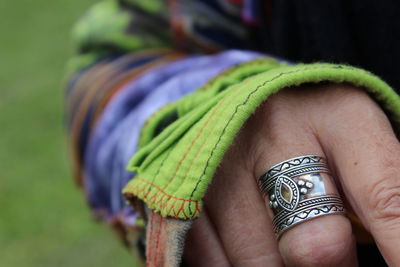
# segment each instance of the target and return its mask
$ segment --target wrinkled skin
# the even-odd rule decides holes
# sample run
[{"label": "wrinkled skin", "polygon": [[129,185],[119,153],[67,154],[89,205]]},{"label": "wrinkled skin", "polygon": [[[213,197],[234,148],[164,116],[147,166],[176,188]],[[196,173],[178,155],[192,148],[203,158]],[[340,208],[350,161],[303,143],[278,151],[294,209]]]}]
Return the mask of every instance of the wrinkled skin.
[{"label": "wrinkled skin", "polygon": [[269,98],[246,123],[225,156],[206,195],[204,207],[200,218],[196,220],[189,233],[184,255],[185,262],[190,266],[328,266],[357,266],[355,243],[349,219],[341,215],[324,216],[302,223],[285,232],[278,243],[272,231],[272,214],[257,186],[257,178],[270,166],[286,159],[301,155],[310,154],[325,156],[328,160],[336,186],[350,209],[354,210],[367,230],[372,234],[387,263],[391,266],[400,266],[400,146],[388,119],[381,109],[363,90],[345,84],[311,85],[294,88],[287,88]]}]

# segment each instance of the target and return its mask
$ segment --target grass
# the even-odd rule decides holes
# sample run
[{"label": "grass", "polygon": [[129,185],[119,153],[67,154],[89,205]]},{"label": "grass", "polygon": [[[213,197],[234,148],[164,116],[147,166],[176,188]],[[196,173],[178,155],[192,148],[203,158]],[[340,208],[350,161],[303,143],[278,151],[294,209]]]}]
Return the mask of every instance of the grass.
[{"label": "grass", "polygon": [[0,90],[1,94],[0,101],[0,266],[15,267],[78,266],[135,266],[129,251],[125,250],[106,225],[93,222],[84,201],[83,195],[75,188],[69,168],[63,124],[63,96],[62,83],[66,62],[72,53],[69,34],[74,21],[95,1],[85,0],[74,1],[66,0],[51,1],[41,0],[30,1],[26,0],[16,1],[6,0],[0,2]]}]

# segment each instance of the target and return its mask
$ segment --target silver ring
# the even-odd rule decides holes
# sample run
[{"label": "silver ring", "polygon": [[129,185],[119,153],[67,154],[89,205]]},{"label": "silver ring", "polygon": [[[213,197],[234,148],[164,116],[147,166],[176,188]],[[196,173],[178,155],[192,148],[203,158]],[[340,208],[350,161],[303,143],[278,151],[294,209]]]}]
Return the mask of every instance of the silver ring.
[{"label": "silver ring", "polygon": [[269,204],[275,216],[273,220],[273,225],[275,233],[279,238],[286,230],[302,222],[321,216],[333,214],[345,214],[345,209],[341,200],[331,180],[330,173],[326,159],[323,157],[312,155],[305,155],[298,157],[292,158],[272,166],[267,172],[260,176],[259,181],[260,188],[263,194],[269,196]]}]

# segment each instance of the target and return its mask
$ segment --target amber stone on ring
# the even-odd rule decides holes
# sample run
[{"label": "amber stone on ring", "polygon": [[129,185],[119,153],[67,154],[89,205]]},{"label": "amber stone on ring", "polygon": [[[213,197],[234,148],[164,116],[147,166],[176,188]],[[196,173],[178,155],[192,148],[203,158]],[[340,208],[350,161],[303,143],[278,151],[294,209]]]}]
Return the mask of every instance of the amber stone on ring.
[{"label": "amber stone on ring", "polygon": [[278,178],[275,183],[274,194],[275,194],[277,203],[284,209],[290,211],[291,211],[295,210],[299,202],[300,198],[300,193],[297,185],[295,181],[289,177],[283,175],[279,177]]}]

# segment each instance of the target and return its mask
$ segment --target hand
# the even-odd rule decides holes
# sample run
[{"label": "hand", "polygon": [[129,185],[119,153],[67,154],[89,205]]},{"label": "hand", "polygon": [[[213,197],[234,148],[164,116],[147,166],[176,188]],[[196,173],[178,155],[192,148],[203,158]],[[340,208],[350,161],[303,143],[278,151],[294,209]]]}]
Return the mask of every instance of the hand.
[{"label": "hand", "polygon": [[310,154],[325,156],[328,160],[337,187],[349,210],[354,210],[367,230],[371,232],[382,254],[389,265],[400,266],[400,146],[389,121],[379,106],[363,91],[349,85],[341,84],[311,85],[298,88],[287,88],[269,98],[246,123],[225,156],[206,194],[204,208],[199,219],[195,221],[189,233],[184,255],[184,260],[191,266],[336,266],[355,266],[357,262],[354,239],[349,219],[341,215],[322,216],[295,226],[284,233],[278,242],[274,236],[271,223],[273,215],[262,196],[257,185],[257,178],[274,164],[296,156]]}]

